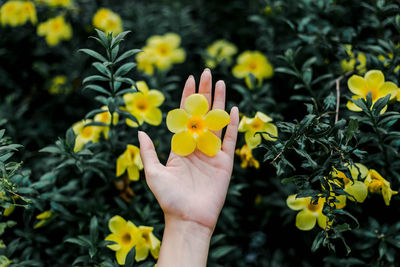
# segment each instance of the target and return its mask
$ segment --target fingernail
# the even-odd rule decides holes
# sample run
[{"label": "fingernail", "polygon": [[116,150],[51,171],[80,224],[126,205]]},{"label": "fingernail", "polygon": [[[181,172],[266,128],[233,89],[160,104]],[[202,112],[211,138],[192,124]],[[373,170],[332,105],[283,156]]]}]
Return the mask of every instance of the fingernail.
[{"label": "fingernail", "polygon": [[209,68],[205,68],[204,71],[205,72],[210,72],[211,74],[211,70]]},{"label": "fingernail", "polygon": [[218,80],[216,84],[219,84],[224,85],[225,84],[223,80]]},{"label": "fingernail", "polygon": [[188,79],[194,79],[194,76],[193,75],[189,75]]}]

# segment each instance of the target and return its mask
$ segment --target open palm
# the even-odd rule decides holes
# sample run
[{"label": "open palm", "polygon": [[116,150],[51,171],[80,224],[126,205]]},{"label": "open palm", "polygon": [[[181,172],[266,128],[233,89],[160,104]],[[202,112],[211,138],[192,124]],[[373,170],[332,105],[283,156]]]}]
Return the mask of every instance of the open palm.
[{"label": "open palm", "polygon": [[[234,152],[236,142],[238,123],[238,110],[236,107],[231,109],[230,120],[223,142],[221,151],[214,157],[209,157],[198,150],[188,156],[183,157],[171,152],[166,166],[162,165],[159,161],[152,142],[148,136],[143,132],[139,132],[140,147],[147,183],[159,202],[164,212],[166,217],[174,217],[181,220],[191,221],[207,227],[213,230],[225,199],[232,171]],[[225,109],[225,85],[223,81],[216,82],[213,104],[211,106],[212,79],[210,70],[206,69],[202,74],[199,87],[199,93],[206,97],[212,109]],[[192,76],[187,79],[182,95],[181,108],[186,98],[196,92],[196,86],[194,78]],[[219,138],[221,135],[221,131],[215,133]]]}]

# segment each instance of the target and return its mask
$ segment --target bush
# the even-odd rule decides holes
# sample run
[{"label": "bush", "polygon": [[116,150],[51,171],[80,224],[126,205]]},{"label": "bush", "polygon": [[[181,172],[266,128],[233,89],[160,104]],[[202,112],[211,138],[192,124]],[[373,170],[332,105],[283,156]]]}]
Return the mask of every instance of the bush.
[{"label": "bush", "polygon": [[270,1],[266,0],[254,1],[114,1],[48,0],[26,1],[8,0],[0,8],[1,35],[0,44],[0,79],[1,83],[0,130],[0,204],[2,211],[0,226],[0,265],[7,266],[115,266],[122,263],[113,250],[113,236],[121,233],[108,225],[113,221],[129,221],[137,226],[137,245],[127,253],[125,266],[151,266],[155,264],[164,225],[161,210],[146,184],[138,148],[137,130],[146,131],[154,141],[159,158],[164,163],[168,158],[172,134],[167,129],[165,119],[168,111],[178,107],[182,86],[191,73],[197,78],[204,67],[212,68],[214,80],[223,79],[227,85],[227,108],[237,105],[242,114],[233,175],[225,204],[211,243],[208,266],[392,266],[399,262],[400,224],[395,215],[400,204],[397,191],[400,185],[399,160],[400,133],[398,123],[400,117],[399,58],[400,6],[396,1],[383,0],[357,1]]}]

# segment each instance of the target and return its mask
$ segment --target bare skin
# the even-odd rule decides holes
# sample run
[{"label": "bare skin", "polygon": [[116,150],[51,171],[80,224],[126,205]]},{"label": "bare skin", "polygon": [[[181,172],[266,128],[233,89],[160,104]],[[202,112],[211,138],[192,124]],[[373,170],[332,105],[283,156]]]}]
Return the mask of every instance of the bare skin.
[{"label": "bare skin", "polygon": [[[221,151],[214,157],[209,157],[198,150],[186,157],[179,156],[172,152],[165,166],[159,162],[153,143],[146,133],[139,132],[140,151],[144,166],[146,181],[157,199],[164,213],[165,219],[165,229],[157,267],[170,267],[190,266],[195,267],[206,266],[208,252],[210,240],[225,199],[232,171],[239,119],[238,110],[235,106],[230,112],[230,122],[223,140]],[[212,78],[210,70],[206,69],[201,76],[198,93],[203,94],[207,99],[212,109],[225,109],[225,100],[226,90],[224,81],[218,81],[215,86],[214,100],[211,104],[212,86]],[[186,82],[182,95],[181,109],[186,98],[192,94],[196,93],[195,79],[191,75]],[[221,137],[221,130],[215,134]]]}]

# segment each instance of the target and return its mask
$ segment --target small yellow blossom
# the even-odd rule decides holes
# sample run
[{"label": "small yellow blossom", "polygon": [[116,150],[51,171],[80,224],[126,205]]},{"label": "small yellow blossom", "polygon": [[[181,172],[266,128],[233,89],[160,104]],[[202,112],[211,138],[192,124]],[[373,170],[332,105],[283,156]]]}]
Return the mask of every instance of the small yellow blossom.
[{"label": "small yellow blossom", "polygon": [[240,157],[242,161],[241,166],[242,168],[253,167],[257,169],[259,168],[259,163],[253,156],[252,151],[246,144],[244,145],[243,145],[241,149],[236,149],[235,153]]},{"label": "small yellow blossom", "polygon": [[299,211],[296,217],[296,227],[301,230],[306,231],[313,229],[317,222],[321,228],[325,229],[327,225],[327,216],[322,213],[323,207],[325,202],[325,198],[319,198],[316,204],[312,203],[312,197],[296,198],[296,195],[290,195],[286,201],[288,207],[293,210]]},{"label": "small yellow blossom", "polygon": [[136,250],[135,259],[137,262],[145,260],[148,257],[149,251],[156,260],[158,258],[161,244],[160,240],[155,237],[153,233],[153,227],[145,226],[139,226],[138,228],[140,232],[141,236],[141,238],[137,245],[135,249]]},{"label": "small yellow blossom", "polygon": [[58,44],[59,42],[63,40],[67,40],[71,39],[72,35],[72,29],[70,24],[66,23],[63,16],[59,16],[54,18],[50,19],[45,22],[41,23],[38,25],[37,34],[40,36],[45,36],[47,44],[50,46],[54,46]]},{"label": "small yellow blossom", "polygon": [[370,169],[368,173],[368,175],[365,181],[365,183],[368,187],[368,188],[371,193],[375,193],[382,194],[385,203],[388,207],[390,205],[390,201],[393,195],[397,194],[398,192],[391,189],[390,184],[390,182],[389,182],[382,177],[376,170],[372,169]]},{"label": "small yellow blossom", "polygon": [[138,147],[133,145],[127,145],[127,147],[123,154],[120,155],[117,160],[116,169],[116,176],[120,176],[126,172],[127,170],[129,179],[135,181],[139,180],[139,171],[143,169],[143,164],[140,155],[140,151]]},{"label": "small yellow blossom", "polygon": [[272,12],[272,8],[270,6],[266,6],[264,9],[264,13],[269,16],[269,14],[270,16]]},{"label": "small yellow blossom", "polygon": [[[160,91],[153,89],[149,90],[149,89],[145,81],[137,81],[136,85],[139,92],[125,94],[123,97],[125,104],[125,110],[132,114],[137,120],[140,126],[145,122],[151,125],[155,125],[156,126],[160,124],[162,120],[162,111],[157,107],[161,106],[165,99],[164,95]],[[138,124],[130,119],[126,119],[127,125],[133,127],[138,127]]]},{"label": "small yellow blossom", "polygon": [[[379,70],[371,70],[364,74],[364,78],[358,75],[353,75],[349,78],[348,83],[349,90],[354,94],[352,97],[354,100],[362,98],[366,99],[367,94],[371,92],[371,96],[373,104],[380,98],[384,97],[390,93],[390,99],[394,99],[398,93],[398,89],[397,85],[392,82],[386,82],[383,73]],[[351,101],[348,101],[347,106],[348,109],[354,111],[361,111],[363,110]],[[382,109],[381,113],[385,112],[387,108],[387,105]]]},{"label": "small yellow blossom", "polygon": [[[378,59],[382,62],[383,62],[384,66],[387,67],[391,64],[390,63],[393,58],[393,54],[392,53],[388,53],[385,55],[378,55]],[[400,69],[400,65],[399,65],[395,67],[394,72],[397,73]]]},{"label": "small yellow blossom", "polygon": [[220,63],[224,60],[226,61],[227,65],[230,65],[232,61],[232,57],[237,53],[237,47],[233,44],[225,40],[218,40],[214,42],[214,43],[207,47],[207,53],[205,62],[206,66],[210,68],[214,68]]},{"label": "small yellow blossom", "polygon": [[100,8],[96,13],[93,18],[93,26],[107,33],[111,33],[115,36],[123,31],[122,21],[120,16],[109,9],[105,8]]},{"label": "small yellow blossom", "polygon": [[332,177],[342,178],[336,181],[344,186],[344,191],[353,196],[354,197],[350,197],[343,195],[338,196],[339,202],[343,204],[337,206],[338,210],[339,209],[344,207],[346,203],[346,199],[348,198],[353,201],[356,201],[360,203],[364,202],[368,194],[368,189],[364,182],[357,179],[360,174],[361,179],[365,180],[368,174],[368,168],[360,163],[356,163],[353,165],[348,167],[352,177],[353,181],[347,177],[344,173],[335,169],[332,173]]},{"label": "small yellow blossom", "polygon": [[12,261],[8,259],[5,255],[1,255],[0,258],[0,267],[5,267],[9,266],[12,262]]},{"label": "small yellow blossom", "polygon": [[184,104],[184,109],[175,109],[169,112],[166,119],[167,126],[170,131],[174,133],[171,143],[171,150],[175,153],[181,156],[186,156],[192,153],[197,148],[206,155],[211,157],[216,155],[221,150],[221,140],[213,133],[210,131],[218,131],[225,127],[230,121],[229,114],[225,111],[220,109],[216,109],[209,111],[209,105],[207,100],[202,94],[193,94],[187,98]]},{"label": "small yellow blossom", "polygon": [[141,49],[146,52],[137,54],[136,59],[138,63],[138,69],[144,71],[148,74],[152,73],[154,70],[149,66],[150,64],[162,71],[167,70],[171,68],[173,64],[180,63],[184,62],[186,57],[185,51],[181,48],[179,48],[181,40],[180,36],[174,33],[167,33],[163,35],[156,35],[152,36],[148,39],[144,48]]},{"label": "small yellow blossom", "polygon": [[88,124],[92,122],[92,120],[88,119],[87,120],[83,120],[74,124],[72,128],[76,136],[74,150],[74,152],[77,152],[81,150],[85,144],[91,141],[91,142],[95,143],[99,141],[100,135],[102,131],[102,127],[94,126],[85,126]]},{"label": "small yellow blossom", "polygon": [[39,221],[39,222],[35,224],[33,228],[36,229],[41,227],[45,225],[49,222],[53,215],[53,213],[49,210],[44,212],[43,212],[36,216],[36,220],[37,218]]},{"label": "small yellow blossom", "polygon": [[[96,122],[100,122],[109,125],[111,124],[111,114],[109,111],[107,106],[102,106],[104,107],[100,108],[106,112],[99,113],[94,116],[94,121]],[[108,139],[109,130],[109,126],[97,126],[101,129],[105,139]],[[113,121],[112,124],[115,125],[118,123],[119,119],[119,114],[116,112],[114,112],[112,118]]]},{"label": "small yellow blossom", "polygon": [[[239,124],[239,132],[245,132],[245,140],[248,147],[252,149],[258,146],[261,142],[261,138],[260,134],[255,134],[258,132],[263,132],[262,137],[266,140],[273,141],[277,139],[270,136],[271,135],[277,137],[278,135],[278,130],[275,125],[271,123],[272,119],[268,116],[261,112],[257,112],[254,118],[250,118],[243,116]],[[266,134],[269,133],[270,135]]]},{"label": "small yellow blossom", "polygon": [[358,52],[356,58],[352,50],[352,46],[350,45],[344,45],[345,50],[349,58],[349,60],[345,59],[341,61],[341,67],[343,72],[346,72],[353,71],[356,64],[357,62],[358,64],[356,70],[357,73],[362,74],[366,72],[366,57],[364,53]]},{"label": "small yellow blossom", "polygon": [[10,205],[10,207],[4,209],[3,213],[4,214],[2,215],[7,217],[11,215],[15,209],[15,205]]},{"label": "small yellow blossom", "polygon": [[155,50],[151,48],[147,47],[142,47],[143,52],[137,54],[136,57],[137,64],[137,69],[144,72],[144,73],[149,75],[153,75],[155,67],[154,63],[155,61]]},{"label": "small yellow blossom", "polygon": [[51,82],[51,85],[48,91],[49,91],[50,94],[57,94],[68,93],[73,89],[69,86],[67,86],[67,77],[63,75],[58,75],[53,78]]},{"label": "small yellow blossom", "polygon": [[116,215],[110,219],[108,224],[109,228],[112,233],[105,238],[105,240],[115,242],[115,244],[107,245],[107,247],[116,252],[116,258],[119,265],[124,265],[126,260],[127,255],[133,247],[138,245],[142,237],[140,231],[131,221],[127,221],[120,216]]},{"label": "small yellow blossom", "polygon": [[9,25],[15,27],[15,26],[24,25],[29,20],[32,24],[36,24],[37,22],[36,10],[34,4],[30,1],[22,1],[14,0],[12,1],[8,1],[1,6],[0,13],[0,20],[2,25]]},{"label": "small yellow blossom", "polygon": [[254,75],[254,76],[258,82],[258,85],[261,85],[264,78],[272,78],[274,71],[273,67],[266,57],[261,52],[257,51],[246,51],[238,56],[237,63],[234,67],[232,71],[234,76],[241,79],[244,78],[247,86],[252,89],[250,78],[250,74]]},{"label": "small yellow blossom", "polygon": [[71,7],[73,3],[73,1],[71,0],[36,0],[37,3],[42,4],[47,4],[48,6],[55,7]]}]

